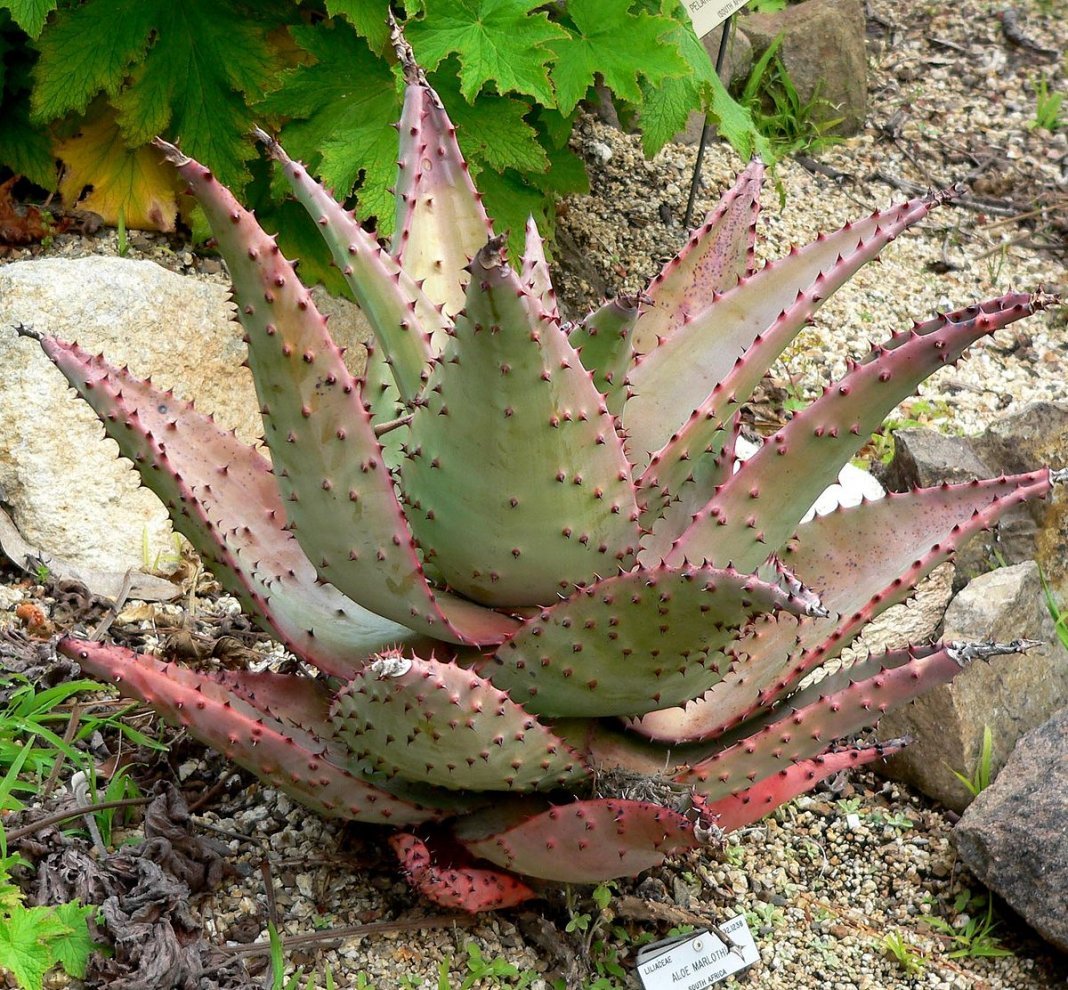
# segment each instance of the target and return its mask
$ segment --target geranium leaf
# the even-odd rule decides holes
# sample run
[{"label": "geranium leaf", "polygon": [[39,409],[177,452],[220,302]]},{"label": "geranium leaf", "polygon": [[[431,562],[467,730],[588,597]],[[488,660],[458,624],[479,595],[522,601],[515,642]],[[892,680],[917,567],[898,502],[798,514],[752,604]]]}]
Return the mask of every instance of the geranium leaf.
[{"label": "geranium leaf", "polygon": [[19,907],[6,917],[0,917],[0,972],[7,971],[14,975],[18,985],[26,990],[41,990],[44,975],[55,963],[52,947],[48,943],[57,936],[65,933],[68,927],[54,915],[52,909],[43,907],[25,908]]},{"label": "geranium leaf", "polygon": [[638,82],[640,76],[656,81],[683,75],[689,67],[674,45],[665,42],[665,37],[677,32],[679,25],[674,19],[644,12],[632,15],[624,4],[604,4],[596,0],[570,0],[566,11],[577,30],[565,39],[553,43],[552,47],[558,58],[552,76],[556,89],[559,109],[566,114],[585,96],[597,73],[619,98],[637,103],[642,97]]},{"label": "geranium leaf", "polygon": [[50,12],[56,8],[58,0],[7,0],[1,5],[10,10],[12,19],[16,24],[32,38],[36,38],[40,33]]},{"label": "geranium leaf", "polygon": [[426,0],[424,18],[408,22],[405,29],[419,62],[430,72],[449,54],[457,53],[461,66],[461,92],[470,103],[490,80],[500,93],[515,92],[531,96],[545,105],[555,106],[555,98],[549,82],[547,64],[554,55],[548,44],[567,38],[567,33],[534,8],[544,5],[542,0]]},{"label": "geranium leaf", "polygon": [[0,113],[0,160],[14,172],[24,176],[36,184],[48,190],[56,190],[56,171],[54,157],[48,133],[44,129],[31,125],[28,115],[28,109],[23,99],[11,105],[5,104]]},{"label": "geranium leaf", "polygon": [[248,178],[245,162],[253,153],[244,136],[254,122],[247,108],[248,99],[270,89],[277,74],[277,59],[264,37],[278,22],[271,14],[262,11],[259,20],[252,21],[236,4],[211,0],[96,0],[63,14],[54,27],[43,35],[32,100],[33,119],[46,122],[71,110],[82,112],[94,96],[103,90],[110,96],[127,144],[133,148],[166,131],[181,139],[184,149],[207,163],[225,183],[243,186]]},{"label": "geranium leaf", "polygon": [[352,23],[358,33],[367,40],[369,46],[376,54],[385,51],[389,44],[390,34],[386,14],[386,5],[380,0],[327,0],[326,7],[328,15],[332,17],[342,16]]},{"label": "geranium leaf", "polygon": [[[68,207],[77,203],[81,208],[99,214],[107,224],[116,224],[121,214],[127,227],[173,231],[177,207],[177,190],[173,169],[163,164],[158,153],[149,146],[131,150],[126,145],[114,116],[109,109],[103,108],[80,128],[78,132],[58,145],[55,153],[67,166],[58,188]],[[92,188],[83,198],[81,193],[88,187]]]},{"label": "geranium leaf", "polygon": [[32,119],[39,124],[64,116],[69,111],[83,112],[94,97],[103,90],[113,95],[125,80],[132,65],[145,57],[157,4],[151,0],[92,0],[85,5],[60,12],[51,28],[39,41],[40,58],[34,72],[35,84],[31,97]]},{"label": "geranium leaf", "polygon": [[54,939],[51,948],[54,959],[64,970],[67,974],[76,978],[84,978],[89,957],[94,947],[86,922],[89,915],[96,914],[97,908],[93,906],[83,906],[75,902],[67,902],[52,908],[55,918],[66,928],[62,935]]}]

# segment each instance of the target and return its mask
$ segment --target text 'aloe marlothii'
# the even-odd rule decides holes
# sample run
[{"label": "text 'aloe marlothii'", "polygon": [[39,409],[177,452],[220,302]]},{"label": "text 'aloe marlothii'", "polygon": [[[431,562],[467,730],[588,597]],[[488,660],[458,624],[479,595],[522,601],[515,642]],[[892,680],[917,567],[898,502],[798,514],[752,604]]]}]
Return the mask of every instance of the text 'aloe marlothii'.
[{"label": "text 'aloe marlothii'", "polygon": [[1049,303],[1048,296],[1011,294],[917,324],[875,348],[736,467],[741,404],[819,306],[862,265],[951,194],[922,197],[864,218],[756,270],[754,244],[762,166],[751,163],[684,248],[637,298],[614,298],[576,324],[562,320],[533,222],[520,263],[511,266],[466,170],[450,121],[398,34],[396,44],[408,86],[400,133],[396,236],[386,250],[266,135],[259,135],[322,232],[376,336],[363,377],[351,375],[308,292],[270,238],[206,168],[159,141],[205,211],[231,273],[272,461],[186,404],[73,345],[44,336],[42,347],[82,395],[223,585],[291,652],[321,672],[321,677],[188,669],[115,646],[64,638],[62,652],[322,815],[396,826],[391,842],[413,884],[437,902],[474,911],[516,904],[533,894],[525,879],[592,882],[635,873],[756,819],[833,772],[879,758],[902,744],[834,743],[876,724],[882,712],[953,676],[971,659],[1021,648],[943,642],[871,657],[810,687],[805,676],[838,654],[871,620],[1010,507],[1049,492],[1049,471],[896,494],[808,519],[808,510],[895,405],[974,342]]}]

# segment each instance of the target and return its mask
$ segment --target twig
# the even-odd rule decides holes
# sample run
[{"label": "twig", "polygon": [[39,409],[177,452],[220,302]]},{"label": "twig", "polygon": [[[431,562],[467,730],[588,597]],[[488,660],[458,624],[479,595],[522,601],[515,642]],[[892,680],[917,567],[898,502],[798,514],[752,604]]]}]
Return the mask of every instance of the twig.
[{"label": "twig", "polygon": [[[379,922],[328,929],[314,933],[282,937],[280,941],[285,949],[371,935],[454,927],[473,927],[481,922],[476,915],[439,916],[403,921]],[[262,941],[241,946],[219,946],[216,950],[231,957],[266,954],[271,951],[270,941]]]},{"label": "twig", "polygon": [[[961,196],[951,200],[951,205],[960,207],[978,212],[990,213],[1006,217],[1011,217],[1019,213],[1019,208],[1012,205],[1000,205],[988,200],[983,200],[967,196]],[[875,170],[867,178],[878,180],[911,195],[922,195],[929,191],[929,187],[922,185],[900,177],[894,176],[880,170]]]},{"label": "twig", "polygon": [[53,825],[99,811],[121,808],[141,806],[149,804],[153,798],[128,798],[81,806],[51,815],[23,827],[7,832],[7,841],[13,842]]},{"label": "twig", "polygon": [[852,174],[844,172],[834,167],[803,154],[794,154],[793,159],[809,172],[822,175],[837,183],[856,178]]},{"label": "twig", "polygon": [[125,573],[119,592],[114,602],[109,608],[106,614],[98,624],[91,632],[89,636],[90,641],[100,641],[111,625],[127,601],[132,585],[133,569],[128,569]]},{"label": "twig", "polygon": [[409,425],[413,419],[413,414],[408,414],[389,421],[375,425],[374,430],[376,438],[382,436],[391,431],[403,426]]},{"label": "twig", "polygon": [[234,774],[225,774],[220,779],[197,798],[192,804],[188,805],[188,809],[190,813],[194,813],[218,795],[227,785],[232,778]]}]

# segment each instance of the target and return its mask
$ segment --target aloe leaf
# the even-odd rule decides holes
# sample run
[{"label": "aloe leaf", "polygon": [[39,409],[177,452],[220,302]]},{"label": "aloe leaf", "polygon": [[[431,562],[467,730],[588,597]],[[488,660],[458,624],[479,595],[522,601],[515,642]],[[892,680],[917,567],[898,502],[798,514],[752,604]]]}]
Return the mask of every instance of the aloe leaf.
[{"label": "aloe leaf", "polygon": [[1048,471],[1040,472],[897,493],[813,518],[799,527],[797,537],[789,543],[783,559],[806,584],[818,592],[831,617],[800,620],[785,614],[761,618],[734,646],[731,666],[719,683],[682,708],[651,712],[631,726],[652,739],[683,741],[714,738],[785,696],[805,674],[840,653],[876,615],[905,599],[918,583],[980,532],[991,527],[1004,512],[1028,500],[1047,496],[1050,486]]},{"label": "aloe leaf", "polygon": [[260,401],[266,436],[290,526],[321,577],[368,608],[411,627],[453,642],[492,643],[501,641],[515,625],[513,620],[432,588],[426,579],[360,388],[345,365],[320,313],[273,241],[209,171],[164,142],[156,142],[176,166],[205,211],[229,267],[248,346],[250,365]]},{"label": "aloe leaf", "polygon": [[286,514],[270,464],[265,457],[188,404],[72,345],[46,337],[38,339],[46,354],[97,413],[109,435],[140,472],[143,483],[162,500],[176,529],[189,540],[219,581],[290,650],[332,674],[347,675],[358,669],[368,654],[387,645],[397,645],[417,638],[411,629],[366,610],[329,585],[317,583],[314,568],[287,526]]},{"label": "aloe leaf", "polygon": [[389,838],[389,844],[399,859],[401,867],[410,884],[430,900],[441,906],[475,913],[513,907],[537,896],[533,890],[513,875],[481,866],[464,864],[445,866],[434,863],[427,845],[422,839],[408,833],[396,833]]},{"label": "aloe leaf", "polygon": [[278,162],[297,199],[316,222],[337,266],[373,330],[380,349],[380,356],[388,366],[403,401],[411,402],[420,391],[431,356],[435,337],[441,342],[450,322],[417,283],[361,225],[297,162],[292,161],[278,143],[259,129],[256,134]]},{"label": "aloe leaf", "polygon": [[[118,646],[67,638],[59,642],[58,649],[95,677],[115,685],[121,694],[149,703],[172,724],[183,726],[198,740],[214,748],[274,786],[327,817],[358,818],[379,823],[415,824],[443,816],[439,810],[422,807],[397,797],[329,759],[320,745],[308,745],[307,731],[294,734],[293,727],[277,720],[268,712],[238,697],[209,675],[197,673]],[[332,733],[329,724],[320,727],[323,735]]]},{"label": "aloe leaf", "polygon": [[636,322],[633,338],[634,353],[643,354],[657,347],[659,339],[665,339],[692,320],[707,307],[709,298],[734,287],[742,277],[752,274],[761,191],[765,168],[760,159],[753,159],[702,224],[692,232],[686,245],[652,280],[645,292],[647,305]]},{"label": "aloe leaf", "polygon": [[503,606],[548,602],[575,586],[632,564],[639,537],[637,508],[620,439],[605,405],[558,323],[548,317],[504,259],[502,237],[485,244],[474,261],[465,310],[456,317],[455,335],[434,367],[427,388],[427,404],[414,409],[407,461],[400,468],[410,523],[428,558],[452,588],[486,605]]},{"label": "aloe leaf", "polygon": [[580,755],[483,677],[456,664],[399,655],[379,658],[354,677],[339,695],[333,713],[340,735],[358,759],[387,774],[457,790],[507,790],[519,792],[574,784],[588,773]]},{"label": "aloe leaf", "polygon": [[532,216],[527,219],[525,234],[525,244],[520,273],[521,284],[539,301],[546,318],[560,322],[560,314],[544,249],[544,243],[539,233],[535,220]]},{"label": "aloe leaf", "polygon": [[542,610],[500,648],[486,671],[491,680],[534,713],[559,716],[632,715],[676,704],[705,690],[725,675],[728,661],[722,652],[754,616],[777,609],[805,614],[815,608],[810,598],[793,595],[777,586],[731,570],[663,567],[651,570],[638,569],[600,582]]},{"label": "aloe leaf", "polygon": [[692,455],[708,442],[707,431],[719,428],[749,394],[774,361],[825,300],[900,233],[953,195],[948,192],[910,201],[849,224],[742,278],[733,288],[714,296],[711,303],[634,364],[627,379],[635,394],[629,398],[622,418],[629,437],[628,451],[641,472],[658,451],[662,463],[680,459],[687,450]]},{"label": "aloe leaf", "polygon": [[593,380],[597,388],[604,396],[608,409],[616,416],[622,409],[626,398],[625,379],[632,353],[632,334],[640,312],[641,302],[637,297],[617,296],[608,300],[570,329],[568,336],[569,342],[579,354],[584,367],[593,374]]},{"label": "aloe leaf", "polygon": [[908,740],[891,740],[886,742],[867,745],[854,745],[829,749],[821,755],[789,765],[775,774],[733,794],[709,802],[707,812],[714,817],[721,831],[731,832],[756,822],[780,805],[810,790],[820,781],[844,770],[852,769],[901,752]]},{"label": "aloe leaf", "polygon": [[[886,711],[903,704],[932,687],[952,680],[973,657],[968,644],[940,644],[936,646],[894,651],[866,663],[860,668],[820,683],[790,699],[781,710],[770,714],[753,726],[745,723],[740,730],[741,738],[725,747],[717,739],[714,753],[703,760],[696,760],[676,779],[696,787],[711,800],[733,793],[820,753],[829,742],[875,726]],[[986,656],[1022,652],[1021,644],[1003,644]]]},{"label": "aloe leaf", "polygon": [[538,878],[573,883],[594,883],[637,873],[661,864],[668,854],[700,846],[693,824],[684,814],[651,802],[604,798],[587,800],[547,808],[533,800],[518,799],[466,817],[454,826],[454,835],[469,853],[504,868]]},{"label": "aloe leaf", "polygon": [[415,63],[410,47],[394,26],[393,41],[407,84],[400,124],[400,160],[396,187],[397,213],[392,255],[421,286],[424,292],[451,316],[463,307],[468,264],[494,232],[456,140],[456,131],[435,91],[428,84],[422,70]]},{"label": "aloe leaf", "polygon": [[729,562],[743,570],[755,567],[788,538],[814,502],[898,402],[938,369],[955,363],[971,343],[1048,305],[1051,297],[1038,293],[1031,296],[1007,295],[983,305],[972,318],[955,323],[943,318],[924,333],[912,332],[889,347],[878,347],[861,363],[854,363],[845,376],[777,432],[720,488],[685,531],[668,556],[668,563],[702,559],[712,564]]}]

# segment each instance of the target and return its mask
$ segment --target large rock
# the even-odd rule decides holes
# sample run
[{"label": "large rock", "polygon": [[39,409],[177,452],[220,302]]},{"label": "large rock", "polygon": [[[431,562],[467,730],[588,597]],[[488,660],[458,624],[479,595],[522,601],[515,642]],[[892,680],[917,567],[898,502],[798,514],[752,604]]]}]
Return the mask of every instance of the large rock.
[{"label": "large rock", "polygon": [[[111,361],[197,402],[198,408],[214,413],[218,422],[253,443],[262,430],[250,374],[240,366],[245,352],[226,285],[181,276],[149,262],[92,255],[81,259],[32,260],[0,267],[0,500],[6,503],[23,538],[45,551],[93,568],[115,572],[152,564],[160,552],[172,551],[171,531],[161,504],[149,491],[140,488],[128,462],[116,458],[117,446],[106,438],[92,411],[75,396],[35,342],[18,336],[9,327],[21,323],[106,354]],[[352,306],[331,321],[331,328],[342,328],[339,343],[353,343]]]},{"label": "large rock", "polygon": [[1023,736],[997,781],[979,795],[958,823],[954,833],[957,848],[966,866],[985,884],[1008,902],[1040,935],[1063,952],[1068,952],[1068,709],[1063,709],[1047,722]]},{"label": "large rock", "polygon": [[1068,653],[1057,638],[1042,593],[1038,569],[1032,561],[980,575],[953,599],[946,612],[942,637],[947,640],[1007,642],[1020,637],[1041,642],[1023,656],[1013,655],[971,664],[950,683],[931,690],[910,705],[887,714],[879,725],[882,737],[911,735],[914,742],[901,754],[888,761],[884,771],[889,776],[906,781],[952,809],[963,810],[972,796],[954,774],[956,770],[970,776],[979,757],[985,726],[990,726],[993,739],[992,772],[1003,767],[1018,739],[1068,703]]},{"label": "large rock", "polygon": [[841,119],[832,132],[846,137],[862,130],[867,111],[867,83],[866,24],[863,4],[858,0],[807,0],[774,13],[751,13],[738,18],[739,30],[748,37],[752,45],[754,59],[759,59],[781,33],[784,38],[778,53],[802,101],[806,103],[817,97],[824,101],[815,108],[814,119],[823,122]]}]

